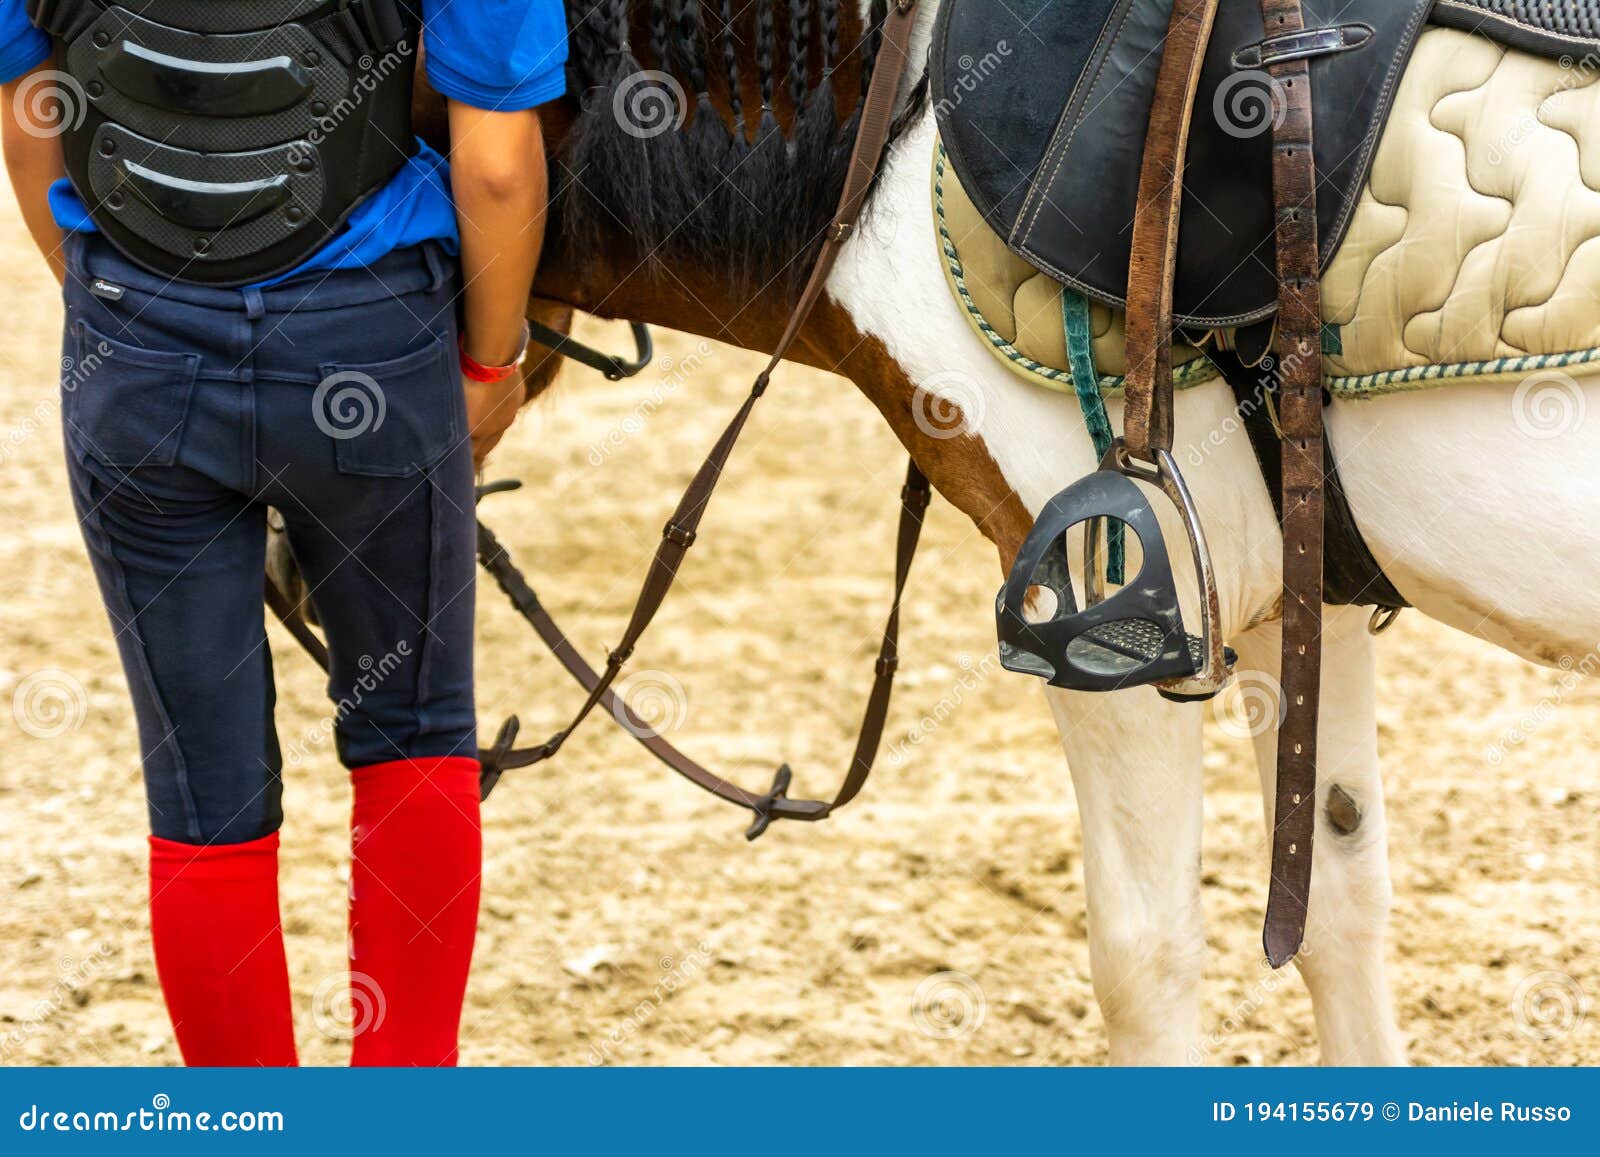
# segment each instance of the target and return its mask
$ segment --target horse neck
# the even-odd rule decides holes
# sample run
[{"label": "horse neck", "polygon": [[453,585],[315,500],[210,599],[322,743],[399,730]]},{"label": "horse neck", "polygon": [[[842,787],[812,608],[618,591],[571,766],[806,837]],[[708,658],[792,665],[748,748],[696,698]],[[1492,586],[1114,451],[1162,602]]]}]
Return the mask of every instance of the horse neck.
[{"label": "horse neck", "polygon": [[[848,150],[850,135],[839,131],[857,109],[863,88],[861,39],[869,0],[839,0],[834,10],[815,0],[757,5],[710,0],[684,14],[698,13],[700,33],[694,42],[652,23],[665,4],[635,3],[629,7],[629,58],[617,58],[607,87],[590,87],[586,112],[575,95],[544,110],[552,165],[553,215],[535,295],[599,316],[641,321],[767,352],[776,346],[838,192],[824,185],[825,170],[841,173],[839,149]],[[619,176],[595,171],[593,144],[596,133],[613,131],[626,112],[624,86],[633,76],[671,77],[646,94],[682,91],[679,127],[674,141],[612,139],[624,152],[599,152],[626,165],[643,154],[651,158],[626,188],[663,188],[662,198],[635,211],[589,213],[589,235],[579,238],[571,228],[575,201]],[[720,220],[691,219],[661,231],[669,241],[653,251],[638,245],[631,218],[673,212],[661,206],[675,195],[697,208],[736,181],[750,184],[728,200],[733,218],[748,208],[751,218],[726,222],[748,252],[718,251]],[[794,357],[827,364],[829,309],[825,304]],[[593,39],[573,33],[578,72],[595,67]],[[699,165],[699,186],[671,189],[673,171]],[[764,227],[778,235],[791,217],[807,221],[799,237],[755,236]],[[758,155],[774,130],[785,153]],[[757,272],[742,283],[729,271],[740,264]],[[938,4],[928,2],[923,25],[929,27]],[[831,9],[837,19],[831,31],[822,17]],[[731,16],[732,36],[724,36],[724,14]],[[707,243],[700,247],[679,243],[694,236]],[[716,154],[719,133],[728,154]]]}]

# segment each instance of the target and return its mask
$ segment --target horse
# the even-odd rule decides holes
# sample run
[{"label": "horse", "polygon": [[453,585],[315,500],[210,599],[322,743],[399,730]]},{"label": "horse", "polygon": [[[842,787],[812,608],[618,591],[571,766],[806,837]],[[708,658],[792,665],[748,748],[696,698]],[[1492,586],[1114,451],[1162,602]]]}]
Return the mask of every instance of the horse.
[{"label": "horse", "polygon": [[[575,311],[667,327],[754,350],[773,351],[837,197],[886,0],[793,0],[734,6],[730,0],[568,0],[574,91],[543,114],[552,157],[552,226],[528,316],[565,330]],[[1600,552],[1600,441],[1576,419],[1555,436],[1531,430],[1513,408],[1549,403],[1496,379],[1329,404],[1326,421],[1345,491],[1371,552],[1395,586],[1418,611],[1543,666],[1582,667],[1600,639],[1600,612],[1587,567]],[[871,401],[936,489],[991,541],[1005,573],[1048,499],[1097,467],[1098,457],[1075,399],[1033,387],[999,365],[965,321],[945,282],[928,188],[938,134],[921,67],[941,0],[922,2],[896,127],[861,226],[848,241],[791,359],[847,378]],[[1203,1057],[1201,870],[1203,708],[1164,701],[1149,687],[1092,696],[1046,688],[1082,817],[1091,966],[1114,1065],[1189,1064]],[[1338,1065],[1404,1064],[1405,1052],[1385,972],[1385,937],[1392,896],[1376,719],[1375,640],[1364,608],[1326,607],[1316,852],[1306,944],[1296,963],[1310,993],[1323,1060]],[[1178,394],[1176,426],[1193,451],[1184,466],[1215,562],[1224,628],[1242,669],[1273,679],[1280,663],[1281,530],[1228,385],[1216,380]],[[1600,371],[1577,368],[1563,379],[1570,413],[1600,407]],[[1255,736],[1269,831],[1276,732],[1270,714]],[[420,130],[443,145],[441,102],[425,93],[417,106]],[[529,401],[553,385],[560,361],[552,356],[529,369]],[[1497,142],[1506,151],[1551,147],[1538,133]],[[1184,529],[1163,511],[1163,531],[1181,543]],[[1120,428],[1121,401],[1111,397],[1108,417]]]}]

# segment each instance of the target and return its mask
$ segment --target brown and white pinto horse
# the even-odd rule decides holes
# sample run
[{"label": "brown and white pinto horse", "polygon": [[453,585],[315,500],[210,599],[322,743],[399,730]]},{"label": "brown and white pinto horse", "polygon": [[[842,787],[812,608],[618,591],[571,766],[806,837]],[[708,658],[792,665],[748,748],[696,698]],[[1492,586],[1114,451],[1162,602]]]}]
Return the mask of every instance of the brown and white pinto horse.
[{"label": "brown and white pinto horse", "polygon": [[[774,347],[841,183],[840,158],[874,47],[869,21],[884,0],[709,1],[571,0],[574,93],[545,114],[553,161],[554,219],[531,313],[564,328],[575,311],[646,322],[765,352]],[[1585,575],[1600,551],[1600,450],[1592,434],[1534,442],[1514,428],[1504,387],[1485,384],[1330,407],[1329,427],[1348,493],[1375,555],[1406,596],[1425,613],[1544,664],[1578,660],[1600,640],[1600,605]],[[927,187],[936,129],[914,86],[939,3],[923,0],[902,128],[883,167],[864,226],[848,244],[793,358],[850,379],[874,404],[941,494],[975,522],[1008,566],[1044,501],[1097,466],[1076,401],[1026,385],[997,365],[961,317],[943,278]],[[1202,708],[1169,704],[1144,688],[1101,698],[1046,691],[1065,742],[1083,821],[1092,964],[1115,1064],[1188,1063],[1204,1054],[1199,986],[1205,945],[1200,909]],[[1299,965],[1311,991],[1325,1060],[1341,1064],[1399,1063],[1405,1059],[1384,972],[1390,883],[1375,721],[1374,647],[1364,610],[1330,608],[1326,620],[1320,794],[1340,800],[1338,824],[1320,814],[1308,941]],[[1281,543],[1272,505],[1246,438],[1220,438],[1188,475],[1217,564],[1225,627],[1245,669],[1273,673],[1278,665]],[[1235,398],[1220,380],[1180,394],[1176,427],[1196,442],[1235,423]],[[969,412],[966,432],[950,438],[917,418],[930,401]],[[548,388],[558,367],[553,357],[530,374],[530,395]],[[1600,376],[1578,377],[1583,402],[1600,413]],[[1256,739],[1269,788],[1276,733]],[[424,126],[441,124],[436,100],[419,108]],[[1549,560],[1534,582],[1522,566],[1528,558]]]}]

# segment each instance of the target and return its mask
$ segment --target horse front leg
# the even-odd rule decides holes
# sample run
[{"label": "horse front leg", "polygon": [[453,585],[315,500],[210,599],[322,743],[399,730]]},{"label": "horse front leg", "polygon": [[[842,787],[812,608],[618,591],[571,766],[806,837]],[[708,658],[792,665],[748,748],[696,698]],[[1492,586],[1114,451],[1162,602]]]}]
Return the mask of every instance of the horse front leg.
[{"label": "horse front leg", "polygon": [[[1396,1021],[1385,969],[1385,937],[1392,896],[1382,782],[1377,748],[1374,641],[1367,628],[1368,609],[1325,608],[1314,867],[1306,939],[1296,963],[1310,990],[1324,1063],[1332,1065],[1404,1065],[1404,1047]],[[1239,669],[1246,693],[1277,685],[1282,632],[1276,623],[1257,628],[1238,639]],[[1277,745],[1277,712],[1269,708],[1254,739],[1269,833],[1272,823]],[[1260,681],[1251,688],[1252,670]]]},{"label": "horse front leg", "polygon": [[1164,702],[1150,689],[1142,689],[1101,696],[1046,691],[1065,746],[1081,816],[1092,979],[1110,1040],[1110,1062],[1115,1065],[1180,1065],[1194,1063],[1201,1051],[1200,983],[1205,947],[1200,901],[1200,861],[1202,816],[1201,711]]}]

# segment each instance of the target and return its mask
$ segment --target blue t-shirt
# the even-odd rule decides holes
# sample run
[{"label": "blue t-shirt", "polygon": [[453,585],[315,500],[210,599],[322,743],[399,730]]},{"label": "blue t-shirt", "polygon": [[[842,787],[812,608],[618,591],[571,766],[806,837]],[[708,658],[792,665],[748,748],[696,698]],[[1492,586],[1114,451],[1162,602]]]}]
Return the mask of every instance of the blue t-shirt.
[{"label": "blue t-shirt", "polygon": [[[482,109],[502,111],[529,109],[564,94],[567,50],[564,6],[561,0],[422,0],[426,74],[431,85],[445,97]],[[435,151],[419,142],[419,151],[385,186],[360,203],[342,228],[299,267],[273,281],[308,271],[365,266],[396,249],[437,239],[453,250],[460,242],[450,192],[447,162]],[[51,52],[51,40],[28,23],[24,0],[0,0],[0,84],[15,79],[42,63]],[[49,190],[54,220],[65,230],[94,231],[88,211],[68,181],[62,179]]]}]

